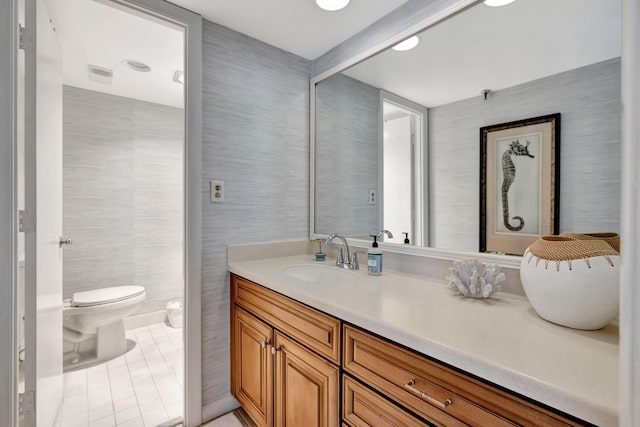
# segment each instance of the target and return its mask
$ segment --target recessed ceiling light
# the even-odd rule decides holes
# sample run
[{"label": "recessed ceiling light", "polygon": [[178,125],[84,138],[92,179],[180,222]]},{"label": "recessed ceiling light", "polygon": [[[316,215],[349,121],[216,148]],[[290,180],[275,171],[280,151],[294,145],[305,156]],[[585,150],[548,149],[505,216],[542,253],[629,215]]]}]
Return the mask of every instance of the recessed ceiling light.
[{"label": "recessed ceiling light", "polygon": [[484,3],[489,6],[493,7],[497,7],[506,5],[516,0],[485,0]]},{"label": "recessed ceiling light", "polygon": [[344,8],[349,4],[350,0],[315,0],[316,4],[322,9],[329,11],[336,11]]},{"label": "recessed ceiling light", "polygon": [[123,60],[122,63],[126,65],[130,68],[136,71],[143,72],[149,72],[151,71],[151,67],[146,64],[142,62],[130,59],[126,59],[128,60]]},{"label": "recessed ceiling light", "polygon": [[184,84],[184,73],[185,72],[178,70],[174,73],[172,80],[177,83]]},{"label": "recessed ceiling light", "polygon": [[407,51],[414,48],[419,44],[420,40],[420,39],[417,35],[409,38],[393,46],[392,49],[398,51]]}]

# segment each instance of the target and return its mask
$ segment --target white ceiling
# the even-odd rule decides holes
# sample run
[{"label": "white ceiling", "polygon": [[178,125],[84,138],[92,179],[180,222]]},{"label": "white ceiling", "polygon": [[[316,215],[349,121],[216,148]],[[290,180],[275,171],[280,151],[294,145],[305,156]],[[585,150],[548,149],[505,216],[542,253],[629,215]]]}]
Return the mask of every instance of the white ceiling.
[{"label": "white ceiling", "polygon": [[408,0],[351,0],[347,7],[339,11],[330,12],[319,9],[313,0],[172,0],[172,2],[202,15],[204,18],[310,60],[315,59],[384,16]]},{"label": "white ceiling", "polygon": [[[158,20],[152,20],[106,0],[46,0],[63,50],[63,82],[67,85],[178,107],[183,106],[183,86],[172,82],[174,71],[183,69],[183,31]],[[314,59],[379,19],[408,0],[352,0],[345,9],[333,13],[319,9],[312,0],[174,0],[174,3],[200,14],[207,19],[308,59]],[[113,80],[109,86],[89,79],[89,65],[113,70]],[[121,62],[126,59],[133,59],[148,64],[153,70],[147,73],[134,72]]]},{"label": "white ceiling", "polygon": [[363,62],[348,70],[345,74],[374,86],[384,89],[428,107],[432,107],[475,96],[480,97],[483,89],[497,90],[616,57],[621,56],[621,6],[619,0],[518,0],[508,6],[493,8],[480,3],[423,32],[417,48],[404,52],[388,50]]},{"label": "white ceiling", "polygon": [[[93,0],[48,0],[47,4],[63,51],[63,84],[181,108],[183,104],[184,85],[171,81],[176,70],[183,70],[184,45],[182,29],[160,21],[139,15],[133,14],[131,10],[124,10]],[[112,84],[108,85],[89,80],[89,64],[113,70]],[[151,72],[140,72],[132,70],[121,62],[127,59],[132,59],[145,63],[151,67]]]},{"label": "white ceiling", "polygon": [[[493,9],[481,3],[424,32],[419,47],[407,52],[386,51],[346,71],[350,76],[405,97],[426,106],[434,106],[478,95],[482,89],[497,90],[620,55],[621,10],[619,0],[518,0],[507,6]],[[183,86],[172,81],[173,72],[183,69],[183,35],[180,29],[112,7],[110,0],[46,0],[63,48],[64,84],[179,107],[183,106]],[[316,7],[313,0],[173,0],[177,4],[195,11],[210,20],[304,57],[313,59],[345,40],[399,6],[407,0],[354,0],[340,12],[325,12]],[[89,80],[89,64],[113,70],[113,83],[108,86]],[[121,63],[126,59],[134,59],[149,64],[153,70],[148,73],[135,72]]]}]

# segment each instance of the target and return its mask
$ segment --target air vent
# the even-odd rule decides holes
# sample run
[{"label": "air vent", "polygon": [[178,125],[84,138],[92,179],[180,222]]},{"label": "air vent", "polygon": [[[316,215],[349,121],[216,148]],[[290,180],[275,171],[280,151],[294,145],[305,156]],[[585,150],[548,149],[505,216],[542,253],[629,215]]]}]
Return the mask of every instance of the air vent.
[{"label": "air vent", "polygon": [[96,82],[103,84],[111,85],[113,77],[113,71],[109,69],[96,66],[92,65],[89,65],[89,79]]},{"label": "air vent", "polygon": [[127,59],[122,61],[122,63],[126,65],[133,70],[140,72],[147,72],[151,71],[151,67],[143,62],[131,59]]}]

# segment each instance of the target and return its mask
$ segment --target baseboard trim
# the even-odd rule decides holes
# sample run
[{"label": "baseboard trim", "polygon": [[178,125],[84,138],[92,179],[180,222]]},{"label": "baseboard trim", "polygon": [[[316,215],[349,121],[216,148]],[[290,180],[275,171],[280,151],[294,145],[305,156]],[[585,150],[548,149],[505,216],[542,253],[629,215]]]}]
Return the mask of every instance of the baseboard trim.
[{"label": "baseboard trim", "polygon": [[240,406],[236,399],[231,395],[227,395],[227,396],[213,403],[207,405],[202,408],[202,424],[236,409]]},{"label": "baseboard trim", "polygon": [[166,309],[152,312],[128,317],[123,319],[124,326],[125,330],[129,330],[152,325],[165,322],[167,317]]}]

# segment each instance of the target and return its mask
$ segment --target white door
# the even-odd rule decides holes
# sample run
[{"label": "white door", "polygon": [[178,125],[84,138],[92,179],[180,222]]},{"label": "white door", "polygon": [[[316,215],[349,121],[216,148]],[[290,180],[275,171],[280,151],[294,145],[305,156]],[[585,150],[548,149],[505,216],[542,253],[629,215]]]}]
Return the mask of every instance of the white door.
[{"label": "white door", "polygon": [[61,407],[63,391],[62,357],[62,249],[59,244],[62,231],[62,52],[43,0],[26,0],[25,73],[26,80],[25,95],[26,116],[25,169],[25,210],[28,225],[25,234],[25,395],[35,400],[33,409],[24,404],[26,427],[48,427],[54,425]]}]

